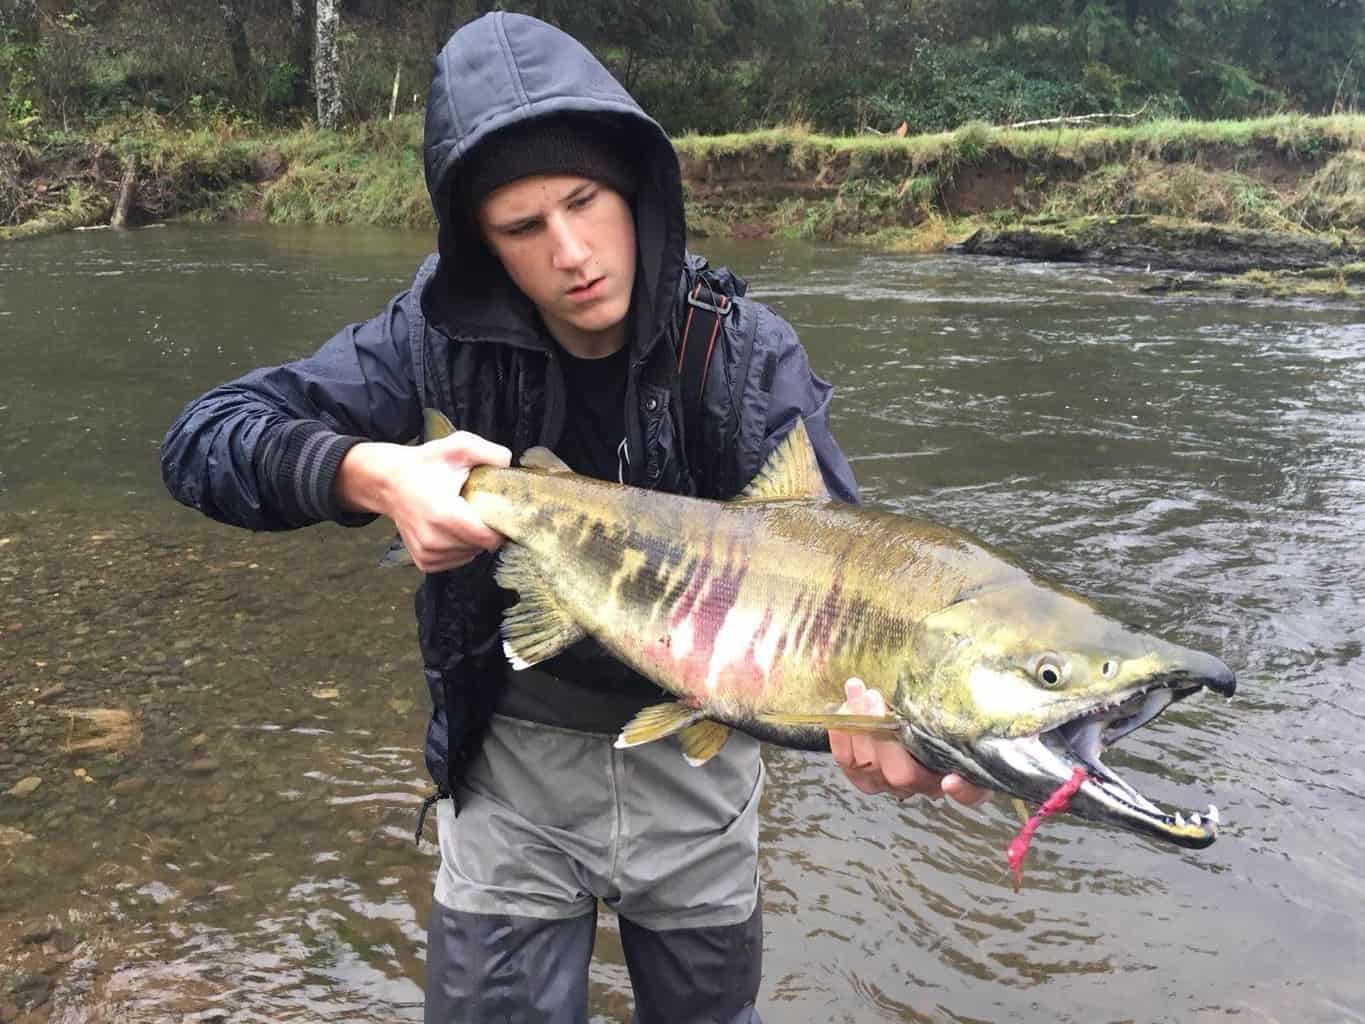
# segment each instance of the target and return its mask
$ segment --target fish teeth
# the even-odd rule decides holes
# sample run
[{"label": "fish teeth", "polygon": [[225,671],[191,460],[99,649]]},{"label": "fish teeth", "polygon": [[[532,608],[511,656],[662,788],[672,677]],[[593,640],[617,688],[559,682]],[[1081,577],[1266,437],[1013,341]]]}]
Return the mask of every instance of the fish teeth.
[{"label": "fish teeth", "polygon": [[1191,823],[1197,826],[1202,825],[1203,821],[1202,816],[1198,813],[1193,813],[1191,817]]},{"label": "fish teeth", "polygon": [[1177,827],[1184,827],[1186,823],[1182,814],[1177,811],[1174,816],[1174,820]]},{"label": "fish teeth", "polygon": [[1208,808],[1207,817],[1209,821],[1215,825],[1220,824],[1220,817],[1219,812],[1216,806],[1211,803]]}]

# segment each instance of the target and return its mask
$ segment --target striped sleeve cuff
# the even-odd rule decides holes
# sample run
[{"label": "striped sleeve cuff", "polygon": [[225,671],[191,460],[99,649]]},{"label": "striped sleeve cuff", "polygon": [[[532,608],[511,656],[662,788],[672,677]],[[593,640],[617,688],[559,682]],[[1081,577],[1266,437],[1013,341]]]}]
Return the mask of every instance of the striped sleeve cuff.
[{"label": "striped sleeve cuff", "polygon": [[377,516],[347,509],[337,499],[334,489],[337,472],[347,452],[365,438],[337,434],[317,421],[295,421],[276,427],[262,448],[270,453],[265,462],[268,480],[262,481],[273,494],[282,518],[294,525],[303,525],[328,520],[347,526],[361,526],[373,521]]}]

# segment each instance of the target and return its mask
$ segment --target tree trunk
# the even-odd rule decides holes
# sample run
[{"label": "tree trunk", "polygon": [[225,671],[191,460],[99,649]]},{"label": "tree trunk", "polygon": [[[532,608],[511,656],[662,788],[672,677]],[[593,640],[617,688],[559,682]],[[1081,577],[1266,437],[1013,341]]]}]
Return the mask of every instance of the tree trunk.
[{"label": "tree trunk", "polygon": [[122,229],[128,226],[129,215],[136,198],[136,190],[139,159],[136,153],[131,153],[126,160],[118,198],[111,219],[111,228]]},{"label": "tree trunk", "polygon": [[319,126],[327,130],[338,130],[341,122],[341,99],[338,66],[337,38],[339,23],[339,0],[317,0],[316,13],[316,42],[314,55],[315,69],[315,85]]},{"label": "tree trunk", "polygon": [[38,0],[14,0],[13,9],[13,25],[17,41],[23,43],[36,43],[39,38]]},{"label": "tree trunk", "polygon": [[218,4],[223,19],[227,43],[232,56],[233,66],[236,79],[239,83],[244,82],[249,78],[251,67],[251,56],[246,36],[240,0],[218,0]]},{"label": "tree trunk", "polygon": [[294,86],[292,101],[294,106],[302,106],[307,102],[309,83],[312,78],[312,56],[313,28],[312,7],[308,0],[291,0],[291,12],[289,54],[288,61],[295,68]]}]

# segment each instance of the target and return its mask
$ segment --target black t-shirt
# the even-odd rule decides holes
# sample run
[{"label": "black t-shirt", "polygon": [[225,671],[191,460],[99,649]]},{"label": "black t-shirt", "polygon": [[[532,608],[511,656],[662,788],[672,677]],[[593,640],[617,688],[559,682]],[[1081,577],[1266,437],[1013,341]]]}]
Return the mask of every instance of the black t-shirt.
[{"label": "black t-shirt", "polygon": [[[652,683],[628,669],[590,637],[534,668],[509,673],[509,685],[498,707],[500,714],[583,731],[616,733],[639,709],[671,698]],[[600,358],[580,358],[558,349],[567,398],[565,425],[555,454],[577,473],[609,481],[619,480],[619,449],[625,438],[626,398],[629,346],[624,346],[614,354]]]},{"label": "black t-shirt", "polygon": [[616,352],[603,358],[579,358],[560,348],[558,355],[568,396],[564,429],[556,454],[576,472],[599,479],[615,481],[619,479],[618,450],[625,437],[625,405],[629,351],[626,345]]}]

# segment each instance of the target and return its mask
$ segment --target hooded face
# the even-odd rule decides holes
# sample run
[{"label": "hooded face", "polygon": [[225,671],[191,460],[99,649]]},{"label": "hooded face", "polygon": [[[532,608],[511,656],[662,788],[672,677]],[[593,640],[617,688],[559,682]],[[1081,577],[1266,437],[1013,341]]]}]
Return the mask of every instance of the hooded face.
[{"label": "hooded face", "polygon": [[636,267],[636,230],[630,207],[619,193],[595,179],[563,174],[543,174],[521,178],[492,191],[479,206],[478,217],[481,234],[514,283],[536,306],[550,333],[571,353],[582,357],[602,357],[618,350],[625,342]]},{"label": "hooded face", "polygon": [[[528,349],[544,341],[524,297],[540,307],[540,319],[566,337],[586,328],[588,336],[619,320],[629,305],[629,339],[641,359],[664,339],[676,307],[685,261],[686,226],[678,159],[667,136],[583,45],[553,26],[524,15],[497,10],[461,27],[436,57],[427,108],[424,153],[426,179],[440,227],[440,263],[432,286],[423,291],[425,316],[449,336],[490,341],[515,340]],[[588,126],[629,169],[633,192],[627,210],[613,197],[613,230],[592,236],[592,257],[609,270],[611,303],[586,293],[583,304],[567,301],[567,287],[555,294],[553,273],[523,272],[525,249],[483,236],[480,211],[472,206],[468,175],[483,146],[501,132],[541,119],[562,116]],[[570,174],[602,180],[586,167],[526,168],[527,172]],[[600,248],[604,237],[622,240],[607,252]]]}]

